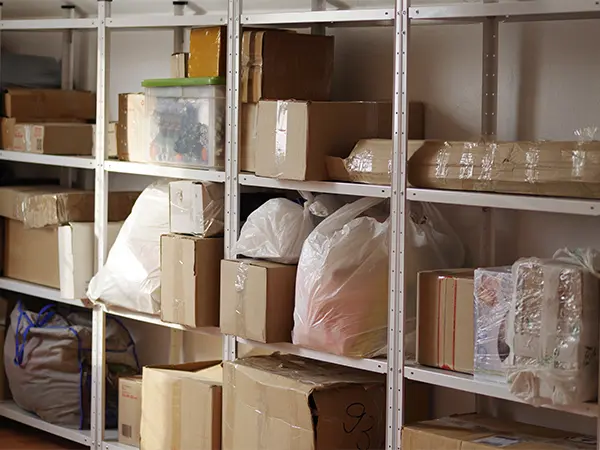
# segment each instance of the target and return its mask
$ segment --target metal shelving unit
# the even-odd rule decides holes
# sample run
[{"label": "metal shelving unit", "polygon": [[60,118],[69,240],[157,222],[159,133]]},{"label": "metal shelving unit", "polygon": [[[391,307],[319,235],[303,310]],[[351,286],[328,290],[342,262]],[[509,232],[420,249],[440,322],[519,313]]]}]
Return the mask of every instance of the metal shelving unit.
[{"label": "metal shelving unit", "polygon": [[[99,0],[97,17],[32,20],[0,20],[0,31],[5,30],[95,30],[97,34],[97,101],[96,158],[87,158],[34,155],[0,150],[0,160],[95,171],[97,258],[100,265],[104,264],[107,253],[107,204],[109,175],[114,173],[220,182],[226,186],[226,257],[234,257],[232,246],[239,233],[240,186],[309,191],[358,196],[390,198],[392,226],[390,247],[389,326],[387,359],[350,359],[299,348],[291,344],[266,345],[230,336],[224,336],[223,359],[230,360],[236,358],[238,343],[294,354],[387,375],[388,387],[387,424],[387,450],[400,450],[404,417],[404,379],[412,380],[501,399],[517,401],[504,386],[479,382],[468,376],[413,365],[404,358],[404,311],[405,221],[409,201],[422,201],[445,204],[562,213],[590,216],[600,216],[600,202],[590,200],[560,199],[526,196],[443,191],[407,188],[405,155],[407,148],[408,99],[408,47],[411,25],[468,22],[484,23],[483,41],[482,134],[492,137],[496,134],[498,21],[556,20],[600,17],[600,6],[598,0],[539,0],[499,2],[490,1],[412,6],[410,0],[396,0],[393,8],[346,10],[328,9],[326,0],[312,0],[313,10],[302,12],[275,11],[257,14],[243,11],[242,0],[226,0],[227,14],[184,15],[182,2],[174,2],[174,15],[152,16],[111,17],[111,0]],[[275,180],[238,172],[241,29],[242,25],[255,26],[315,27],[316,32],[329,27],[391,26],[394,33],[394,125],[393,182],[391,187],[331,182],[298,182]],[[224,171],[211,171],[106,160],[108,105],[110,62],[110,37],[112,31],[157,28],[163,29],[224,24],[228,25],[227,128],[226,166]],[[108,313],[177,330],[219,335],[215,328],[195,330],[163,322],[152,316],[124,311],[108,310],[104,305],[93,307],[93,337],[92,426],[88,433],[51,425],[22,411],[12,403],[0,403],[0,416],[4,416],[99,450],[131,449],[117,443],[114,430],[104,430],[105,321]],[[0,278],[0,288],[51,300],[81,306],[78,302],[63,301],[56,290]],[[584,416],[598,417],[598,405],[586,404],[567,411]],[[181,33],[176,33],[175,49],[180,45]]]}]

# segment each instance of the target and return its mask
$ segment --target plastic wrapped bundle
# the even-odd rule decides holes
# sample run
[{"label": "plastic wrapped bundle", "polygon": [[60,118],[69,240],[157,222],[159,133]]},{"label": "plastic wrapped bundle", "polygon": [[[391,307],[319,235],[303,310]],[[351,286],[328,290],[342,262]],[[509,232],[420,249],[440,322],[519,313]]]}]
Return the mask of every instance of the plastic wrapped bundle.
[{"label": "plastic wrapped bundle", "polygon": [[598,356],[598,278],[580,262],[584,259],[571,258],[546,260],[533,258],[519,260],[513,266],[514,293],[512,298],[507,329],[507,336],[511,349],[508,361],[507,379],[512,393],[526,402],[536,405],[546,404],[571,405],[595,399],[597,394]]},{"label": "plastic wrapped bundle", "polygon": [[475,271],[474,280],[475,345],[474,358],[474,374],[475,378],[504,383],[506,370],[503,364],[509,354],[510,349],[506,340],[506,323],[513,293],[512,270],[510,266],[494,268],[480,268]]}]

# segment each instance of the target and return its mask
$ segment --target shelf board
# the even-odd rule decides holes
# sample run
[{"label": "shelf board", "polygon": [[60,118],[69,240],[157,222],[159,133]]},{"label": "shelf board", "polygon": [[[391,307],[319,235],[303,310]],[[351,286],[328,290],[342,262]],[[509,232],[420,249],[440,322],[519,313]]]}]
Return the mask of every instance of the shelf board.
[{"label": "shelf board", "polygon": [[[511,394],[508,388],[505,384],[476,380],[473,376],[444,370],[414,365],[406,365],[404,369],[404,377],[407,379],[443,387],[472,393],[520,403],[525,403]],[[568,412],[574,414],[591,417],[598,417],[598,405],[593,403],[585,403],[585,404],[574,406],[564,406],[545,405],[546,408]]]},{"label": "shelf board", "polygon": [[384,198],[390,197],[391,190],[389,186],[373,185],[353,183],[326,181],[292,181],[261,177],[250,174],[242,174],[239,175],[239,181],[241,185],[287,190],[305,191],[312,192],[336,194],[358,196]]},{"label": "shelf board", "polygon": [[23,294],[38,298],[45,299],[54,302],[80,307],[89,307],[81,299],[63,299],[60,295],[60,290],[27,282],[12,279],[3,277],[0,277],[0,290],[6,290]]},{"label": "shelf board", "polygon": [[210,327],[194,328],[162,321],[159,316],[155,316],[148,314],[132,311],[121,308],[106,307],[106,305],[102,304],[105,313],[116,316],[128,319],[151,324],[174,329],[199,334],[221,336],[220,329],[217,327]]},{"label": "shelf board", "polygon": [[115,439],[113,440],[107,440],[103,441],[103,445],[102,446],[104,450],[140,450],[138,449],[140,448],[127,445],[120,443]]},{"label": "shelf board", "polygon": [[166,166],[146,163],[141,163],[121,161],[117,161],[107,160],[104,165],[106,171],[114,173],[132,174],[158,177],[215,182],[225,182],[225,173],[221,171],[198,169],[183,167]]},{"label": "shelf board", "polygon": [[138,15],[108,18],[105,25],[109,28],[118,29],[136,29],[159,28],[192,27],[227,25],[227,15],[207,14],[205,15],[190,15],[184,16],[162,15]]},{"label": "shelf board", "polygon": [[15,162],[55,166],[64,167],[84,169],[94,169],[95,165],[95,159],[91,157],[81,156],[66,156],[52,155],[38,154],[14,151],[6,150],[0,150],[0,160]]},{"label": "shelf board", "polygon": [[0,404],[0,416],[10,419],[23,424],[60,437],[80,444],[89,446],[91,445],[90,430],[79,430],[51,424],[30,413],[23,410],[12,401],[2,401]]},{"label": "shelf board", "polygon": [[266,344],[237,337],[237,342],[243,344],[263,349],[268,351],[285,353],[340,365],[359,369],[372,372],[386,374],[388,367],[386,359],[367,359],[349,358],[312,350],[303,348],[290,343]]},{"label": "shelf board", "polygon": [[530,0],[526,1],[505,1],[485,3],[481,2],[461,3],[456,2],[445,4],[420,5],[409,8],[409,18],[414,21],[425,20],[471,19],[476,18],[482,19],[488,17],[495,17],[517,21],[552,20],[558,19],[562,20],[592,18],[597,17],[600,13],[600,5],[597,0]]},{"label": "shelf board", "polygon": [[327,24],[331,26],[389,26],[394,24],[394,9],[353,9],[351,10],[313,11],[301,12],[254,13],[242,14],[241,20],[243,25],[255,26],[276,25],[286,27],[305,27],[315,24]]},{"label": "shelf board", "polygon": [[14,20],[0,20],[0,30],[5,31],[43,31],[66,30],[74,30],[97,29],[99,22],[97,19],[80,18],[69,19],[65,18],[58,18],[54,19],[36,19]]},{"label": "shelf board", "polygon": [[600,216],[600,200],[563,198],[489,193],[477,192],[408,188],[407,200],[435,203],[470,206],[520,210],[592,216]]}]

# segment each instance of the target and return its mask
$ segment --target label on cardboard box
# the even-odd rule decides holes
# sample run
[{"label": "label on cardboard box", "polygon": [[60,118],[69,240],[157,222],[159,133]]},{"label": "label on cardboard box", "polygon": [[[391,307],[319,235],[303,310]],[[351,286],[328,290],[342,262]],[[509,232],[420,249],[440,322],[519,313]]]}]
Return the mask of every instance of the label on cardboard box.
[{"label": "label on cardboard box", "polygon": [[142,413],[142,376],[135,377],[119,378],[119,385],[118,422],[118,439],[120,443],[137,447],[140,442],[140,429]]},{"label": "label on cardboard box", "polygon": [[523,442],[523,440],[515,438],[502,436],[491,436],[487,437],[473,441],[473,443],[484,444],[493,447],[504,448],[512,446]]},{"label": "label on cardboard box", "polygon": [[170,232],[175,233],[197,235],[207,237],[221,235],[224,228],[224,185],[220,183],[185,181],[176,181],[169,183],[170,213]]}]

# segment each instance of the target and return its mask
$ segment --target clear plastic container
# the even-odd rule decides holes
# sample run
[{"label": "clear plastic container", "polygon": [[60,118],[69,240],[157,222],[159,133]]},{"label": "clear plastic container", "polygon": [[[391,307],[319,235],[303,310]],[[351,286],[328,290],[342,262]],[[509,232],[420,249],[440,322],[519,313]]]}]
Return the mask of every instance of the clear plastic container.
[{"label": "clear plastic container", "polygon": [[206,78],[158,79],[144,81],[142,85],[146,88],[146,112],[148,135],[148,162],[179,165],[187,165],[206,168],[223,168],[225,148],[225,114],[226,106],[225,79],[221,77]]}]

